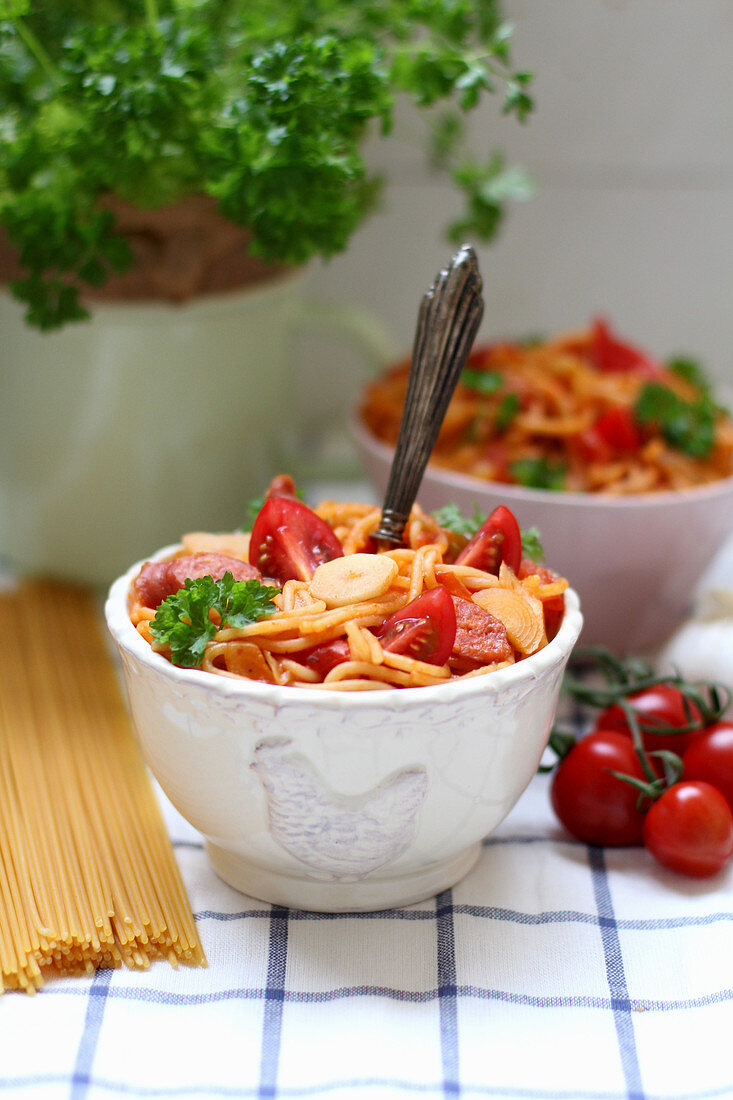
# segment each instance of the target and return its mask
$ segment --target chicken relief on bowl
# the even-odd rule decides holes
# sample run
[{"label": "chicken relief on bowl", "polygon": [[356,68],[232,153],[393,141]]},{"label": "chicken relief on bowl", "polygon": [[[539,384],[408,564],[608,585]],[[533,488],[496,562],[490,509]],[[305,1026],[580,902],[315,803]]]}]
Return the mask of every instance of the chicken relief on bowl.
[{"label": "chicken relief on bowl", "polygon": [[197,533],[184,536],[181,549],[167,559],[145,562],[130,587],[130,619],[154,650],[181,667],[198,667],[212,674],[307,688],[354,690],[420,687],[498,670],[539,652],[556,634],[562,619],[568,582],[529,556],[540,551],[534,533],[522,533],[511,511],[501,505],[468,537],[470,521],[450,512],[431,517],[415,505],[404,533],[404,547],[379,550],[372,537],[379,524],[380,509],[365,504],[325,502],[314,510],[298,499],[292,479],[282,475],[273,482],[249,532],[220,535]]}]

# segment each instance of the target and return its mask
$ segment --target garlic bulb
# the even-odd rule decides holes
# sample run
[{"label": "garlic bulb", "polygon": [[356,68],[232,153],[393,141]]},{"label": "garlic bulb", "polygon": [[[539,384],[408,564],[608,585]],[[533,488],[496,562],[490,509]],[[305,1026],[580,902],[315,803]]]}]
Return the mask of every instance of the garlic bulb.
[{"label": "garlic bulb", "polygon": [[716,681],[726,685],[733,693],[733,566],[728,574],[729,586],[712,586],[700,590],[693,616],[676,632],[660,652],[657,663],[662,670],[667,671],[671,665],[689,681]]}]

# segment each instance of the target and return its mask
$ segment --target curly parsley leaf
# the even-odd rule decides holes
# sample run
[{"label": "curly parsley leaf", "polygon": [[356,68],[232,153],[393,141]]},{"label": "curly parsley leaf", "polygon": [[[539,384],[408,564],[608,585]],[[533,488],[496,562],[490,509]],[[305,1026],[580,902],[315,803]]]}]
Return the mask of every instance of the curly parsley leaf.
[{"label": "curly parsley leaf", "polygon": [[[257,580],[235,581],[228,571],[221,580],[215,580],[210,576],[186,580],[184,587],[166,598],[159,606],[151,625],[151,632],[157,643],[170,647],[172,663],[182,667],[200,667],[207,643],[213,639],[218,630],[227,627],[244,627],[278,611],[273,601],[278,589],[260,584]],[[218,613],[220,623],[212,622],[211,611]]]},{"label": "curly parsley leaf", "polygon": [[529,457],[518,459],[511,463],[509,469],[512,476],[517,483],[525,487],[557,491],[562,490],[564,486],[565,468],[562,463],[554,463],[540,457]]},{"label": "curly parsley leaf", "polygon": [[641,390],[634,408],[635,417],[640,423],[656,425],[667,443],[692,457],[704,458],[711,452],[714,443],[716,407],[706,393],[695,401],[686,401],[661,383],[649,382]]},{"label": "curly parsley leaf", "polygon": [[264,505],[266,498],[265,494],[261,494],[250,499],[246,506],[246,514],[245,525],[237,530],[251,531],[258,514]]},{"label": "curly parsley leaf", "polygon": [[[474,504],[473,516],[465,517],[455,503],[450,503],[432,512],[433,516],[442,527],[469,539],[473,537],[489,517]],[[545,560],[545,554],[541,542],[540,532],[535,525],[521,530],[523,556],[536,562]]]},{"label": "curly parsley leaf", "polygon": [[540,532],[536,526],[532,526],[527,528],[521,529],[522,543],[522,556],[528,558],[535,562],[540,562],[545,560],[545,553],[541,541]]},{"label": "curly parsley leaf", "polygon": [[478,506],[474,504],[473,516],[464,517],[457,505],[452,502],[433,512],[433,516],[443,528],[467,538],[473,537],[488,517],[480,511]]}]

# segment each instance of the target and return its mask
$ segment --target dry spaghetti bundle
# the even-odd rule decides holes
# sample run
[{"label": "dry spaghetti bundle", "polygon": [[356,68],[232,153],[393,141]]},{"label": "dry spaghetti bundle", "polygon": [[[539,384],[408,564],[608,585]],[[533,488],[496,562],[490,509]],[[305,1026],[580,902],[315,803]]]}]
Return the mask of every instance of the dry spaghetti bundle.
[{"label": "dry spaghetti bundle", "polygon": [[95,606],[89,597],[66,587],[31,583],[0,597],[0,628],[3,638],[0,678],[0,989],[37,990],[49,975],[82,975],[113,967],[147,968],[154,959],[202,965],[207,964],[157,802],[131,729],[114,670],[98,628]]},{"label": "dry spaghetti bundle", "polygon": [[[272,599],[271,613],[245,625],[229,626],[215,617],[218,628],[205,646],[199,668],[213,674],[309,688],[356,691],[438,685],[459,677],[484,675],[539,651],[548,641],[548,609],[561,617],[567,580],[525,560],[518,574],[503,561],[495,574],[456,559],[456,541],[466,544],[415,505],[405,531],[405,546],[375,553],[371,539],[379,524],[381,509],[366,505],[326,501],[310,513],[332,531],[344,553],[320,565],[309,579],[286,579]],[[420,598],[436,590],[449,606],[451,638],[442,657],[436,658],[436,648],[421,658],[422,639],[413,646],[396,644],[388,625],[407,608],[418,607]],[[239,560],[224,556],[224,550],[248,558],[249,537],[200,533],[184,536],[180,557],[169,564],[183,563],[197,575],[214,566],[235,571]],[[148,563],[132,586],[130,618],[143,637],[158,651],[171,658],[170,650],[155,638],[156,607],[146,606],[144,598],[164,563]],[[297,502],[290,505],[297,517],[311,511]],[[426,628],[441,631],[441,612]]]},{"label": "dry spaghetti bundle", "polygon": [[[733,422],[711,399],[706,385],[693,364],[680,360],[670,368],[617,340],[600,321],[592,327],[533,344],[500,343],[474,351],[450,404],[430,462],[483,479],[540,488],[622,495],[689,488],[730,476],[733,471]],[[408,363],[397,365],[367,388],[361,412],[365,424],[378,439],[395,444],[407,385]]]}]

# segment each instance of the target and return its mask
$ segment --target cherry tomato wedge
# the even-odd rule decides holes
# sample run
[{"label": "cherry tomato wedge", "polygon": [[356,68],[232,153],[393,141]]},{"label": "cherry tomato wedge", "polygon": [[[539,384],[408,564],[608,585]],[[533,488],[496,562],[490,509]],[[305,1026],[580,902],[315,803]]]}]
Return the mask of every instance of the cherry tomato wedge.
[{"label": "cherry tomato wedge", "polygon": [[516,573],[519,568],[522,557],[522,544],[520,528],[512,512],[501,504],[495,509],[473,537],[459,553],[455,563],[470,566],[498,575],[500,566],[503,561]]},{"label": "cherry tomato wedge", "polygon": [[647,377],[657,377],[665,372],[662,365],[651,356],[629,344],[618,339],[612,332],[604,319],[598,318],[593,323],[591,344],[589,350],[590,358],[598,370],[604,372],[634,372]]},{"label": "cherry tomato wedge", "polygon": [[290,579],[309,581],[319,564],[344,555],[342,545],[330,526],[311,509],[300,501],[286,498],[272,497],[266,500],[253,525],[250,542],[250,563],[255,566],[266,576],[274,578],[281,584]]},{"label": "cherry tomato wedge", "polygon": [[427,591],[387,619],[375,633],[385,650],[431,664],[444,665],[453,650],[456,634],[456,615],[452,597],[446,588],[440,585]]},{"label": "cherry tomato wedge", "polygon": [[720,722],[708,727],[694,739],[683,755],[683,776],[685,780],[701,780],[709,783],[721,792],[733,811],[733,722]]},{"label": "cherry tomato wedge", "polygon": [[588,844],[610,846],[641,845],[644,815],[637,807],[638,791],[611,773],[615,771],[640,779],[644,778],[640,763],[630,739],[619,732],[600,730],[586,736],[574,745],[560,763],[553,774],[550,796],[553,808],[559,820],[574,837]]},{"label": "cherry tomato wedge", "polygon": [[649,809],[644,822],[643,837],[645,846],[658,861],[672,870],[696,877],[708,877],[720,871],[733,853],[733,814],[723,795],[714,787],[703,781],[684,781],[669,787]]},{"label": "cherry tomato wedge", "polygon": [[350,648],[346,638],[339,638],[329,642],[321,643],[306,650],[293,654],[294,659],[299,663],[314,670],[323,678],[335,667],[339,664],[350,659]]},{"label": "cherry tomato wedge", "polygon": [[595,423],[594,427],[600,438],[616,451],[627,453],[638,451],[642,443],[642,436],[631,409],[624,406],[617,406],[609,409],[601,415]]},{"label": "cherry tomato wedge", "polygon": [[[628,701],[637,713],[641,722],[678,728],[688,726],[690,722],[686,710],[684,693],[673,685],[658,684],[628,697]],[[701,730],[682,733],[659,733],[643,731],[642,738],[646,750],[665,749],[681,755],[700,734]],[[596,729],[615,730],[631,735],[625,714],[617,703],[599,714],[595,724]],[[700,720],[700,712],[694,705],[690,703],[692,720]]]},{"label": "cherry tomato wedge", "polygon": [[596,462],[601,463],[609,462],[613,457],[613,449],[600,433],[595,426],[591,425],[590,427],[569,438],[568,442],[573,451],[582,460],[592,463]]}]

